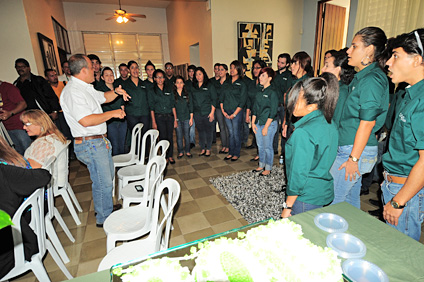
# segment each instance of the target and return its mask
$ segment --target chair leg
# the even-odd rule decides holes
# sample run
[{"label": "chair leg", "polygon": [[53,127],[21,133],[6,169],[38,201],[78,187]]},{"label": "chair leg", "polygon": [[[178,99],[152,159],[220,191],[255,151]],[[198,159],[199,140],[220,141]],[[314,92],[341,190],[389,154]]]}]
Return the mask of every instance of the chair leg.
[{"label": "chair leg", "polygon": [[115,248],[116,244],[116,240],[115,240],[114,236],[109,236],[108,234],[107,239],[107,253],[108,253]]},{"label": "chair leg", "polygon": [[73,236],[70,232],[66,224],[58,211],[55,206],[54,211],[54,218],[55,216],[59,224],[65,233],[68,237],[71,242],[75,242],[75,240]]},{"label": "chair leg", "polygon": [[36,277],[38,281],[51,281],[43,264],[41,260],[35,259],[35,261],[31,262],[31,267],[30,267],[32,271]]},{"label": "chair leg", "polygon": [[[50,241],[51,240],[46,239],[46,248],[49,252],[56,263],[67,278],[69,280],[73,278],[73,276],[71,275],[66,267],[60,258],[58,254]],[[44,280],[39,280],[42,281]]]},{"label": "chair leg", "polygon": [[83,211],[74,193],[72,188],[68,182],[67,185],[67,190],[74,204],[79,212],[83,212]]},{"label": "chair leg", "polygon": [[122,197],[121,194],[121,190],[123,186],[123,180],[124,179],[120,178],[118,180],[118,199],[119,201]]},{"label": "chair leg", "polygon": [[62,197],[68,209],[76,224],[77,225],[81,225],[81,222],[78,216],[68,193],[68,191],[64,191],[64,192],[62,195]]},{"label": "chair leg", "polygon": [[59,240],[55,231],[53,225],[51,221],[47,216],[45,220],[46,232],[47,234],[55,248],[59,254],[64,263],[68,263],[70,261],[62,245]]}]

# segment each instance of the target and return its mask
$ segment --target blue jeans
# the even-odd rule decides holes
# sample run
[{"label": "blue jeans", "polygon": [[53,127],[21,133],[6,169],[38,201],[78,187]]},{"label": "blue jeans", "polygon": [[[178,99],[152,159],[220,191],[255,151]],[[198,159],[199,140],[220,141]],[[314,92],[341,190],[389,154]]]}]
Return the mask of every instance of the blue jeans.
[{"label": "blue jeans", "polygon": [[[189,139],[190,139],[189,135],[190,131],[189,119],[183,121],[179,120],[178,122],[178,126],[175,130],[176,132],[178,153],[181,154],[185,152],[186,153],[190,153],[190,144]],[[183,140],[184,138],[184,142],[185,146],[183,146]]]},{"label": "blue jeans", "polygon": [[292,207],[291,215],[294,215],[309,211],[315,209],[324,207],[321,205],[316,205],[310,204],[296,200]]},{"label": "blue jeans", "polygon": [[81,144],[74,143],[74,149],[77,159],[86,165],[89,171],[92,182],[92,191],[95,213],[96,211],[96,222],[99,224],[103,224],[107,217],[112,213],[113,207],[112,192],[113,182],[114,166],[111,154],[112,150],[108,139],[98,138],[99,139],[83,140]]},{"label": "blue jeans", "polygon": [[7,131],[9,135],[15,146],[15,150],[20,154],[23,156],[25,151],[30,145],[32,141],[25,130],[21,129],[17,129],[15,130],[9,130]]},{"label": "blue jeans", "polygon": [[220,108],[216,108],[215,114],[216,120],[217,120],[220,132],[220,136],[222,145],[222,147],[229,148],[229,133],[228,128],[225,121],[225,117],[223,116],[222,111]]},{"label": "blue jeans", "polygon": [[[229,155],[237,157],[240,157],[241,145],[241,140],[240,131],[242,124],[243,113],[242,115],[241,111],[235,118],[231,119],[225,119],[227,126],[229,134]],[[233,112],[226,112],[229,116],[233,115]]]},{"label": "blue jeans", "polygon": [[245,122],[246,120],[246,109],[243,109],[242,112],[243,113],[242,120],[241,132],[240,133],[241,139],[241,143],[246,145],[248,141],[249,131],[249,124]]},{"label": "blue jeans", "polygon": [[[398,220],[398,225],[396,226],[392,225],[388,223],[387,224],[400,231],[406,235],[418,241],[419,241],[421,234],[421,227],[424,217],[424,188],[422,188],[417,194],[408,201],[406,206],[403,211]],[[382,191],[383,203],[388,203],[400,190],[403,186],[402,184],[392,183],[386,180],[383,183],[382,187]],[[398,175],[392,175],[395,176],[400,176]]]},{"label": "blue jeans", "polygon": [[196,123],[196,127],[199,135],[199,138],[200,150],[211,150],[212,141],[213,129],[214,122],[209,122],[209,120],[208,115],[202,116],[196,113],[194,113],[194,119]]},{"label": "blue jeans", "polygon": [[273,139],[275,134],[277,130],[278,125],[277,121],[273,121],[268,128],[267,136],[263,136],[262,130],[266,125],[259,125],[259,123],[256,124],[257,129],[256,134],[256,141],[258,146],[259,156],[259,167],[263,168],[266,170],[271,170],[272,168],[274,155],[273,146]]},{"label": "blue jeans", "polygon": [[338,170],[343,163],[347,161],[354,145],[338,146],[337,156],[330,171],[334,179],[334,187],[335,197],[332,203],[333,204],[339,203],[345,201],[358,208],[360,208],[360,192],[362,184],[362,175],[371,172],[377,160],[378,146],[366,146],[363,151],[358,163],[358,166],[361,176],[356,175],[356,179],[349,180],[345,180],[345,169]]},{"label": "blue jeans", "polygon": [[112,156],[113,156],[126,153],[125,152],[125,144],[127,129],[127,121],[125,120],[123,121],[113,121],[107,124],[108,138],[110,141],[112,145]]},{"label": "blue jeans", "polygon": [[190,128],[190,144],[191,144],[195,145],[196,141],[195,143],[195,121],[193,117],[193,123],[191,127]]}]

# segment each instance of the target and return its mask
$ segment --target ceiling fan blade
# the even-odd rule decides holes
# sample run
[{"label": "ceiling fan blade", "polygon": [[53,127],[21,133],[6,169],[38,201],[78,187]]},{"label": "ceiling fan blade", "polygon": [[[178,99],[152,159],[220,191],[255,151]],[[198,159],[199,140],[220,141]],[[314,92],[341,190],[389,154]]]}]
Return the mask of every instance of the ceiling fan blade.
[{"label": "ceiling fan blade", "polygon": [[112,16],[105,19],[106,20],[110,20],[116,17],[117,16]]},{"label": "ceiling fan blade", "polygon": [[139,14],[127,13],[126,15],[130,16],[131,17],[146,18],[146,15]]},{"label": "ceiling fan blade", "polygon": [[131,17],[127,15],[126,16],[126,17],[129,21],[133,22],[137,21]]},{"label": "ceiling fan blade", "polygon": [[96,15],[109,15],[112,13],[96,13]]}]

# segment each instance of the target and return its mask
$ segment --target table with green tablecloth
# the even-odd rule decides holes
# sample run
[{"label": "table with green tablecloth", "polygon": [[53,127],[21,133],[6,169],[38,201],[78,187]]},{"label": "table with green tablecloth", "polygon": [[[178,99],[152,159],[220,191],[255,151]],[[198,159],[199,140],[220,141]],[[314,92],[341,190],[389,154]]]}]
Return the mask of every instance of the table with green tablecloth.
[{"label": "table with green tablecloth", "polygon": [[[307,238],[317,245],[322,246],[326,246],[326,239],[329,233],[317,228],[314,222],[314,217],[321,213],[334,213],[344,218],[350,226],[346,232],[355,236],[364,242],[367,249],[367,253],[363,259],[373,263],[380,267],[388,276],[391,282],[398,281],[424,281],[424,245],[414,240],[364,212],[354,207],[347,203],[341,203],[334,205],[314,210],[290,217],[291,220],[301,225],[305,238]],[[211,239],[223,236],[231,237],[235,237],[238,231],[242,231],[257,226],[254,224],[234,230],[202,239],[191,243],[169,249],[166,253],[162,252],[156,257],[170,255],[173,253],[180,255],[185,253],[189,253],[190,246],[195,245],[200,241]],[[110,274],[109,270],[99,272],[95,273],[73,279],[72,281],[88,281],[93,282],[110,280]],[[284,240],[284,234],[282,234],[282,240]]]}]

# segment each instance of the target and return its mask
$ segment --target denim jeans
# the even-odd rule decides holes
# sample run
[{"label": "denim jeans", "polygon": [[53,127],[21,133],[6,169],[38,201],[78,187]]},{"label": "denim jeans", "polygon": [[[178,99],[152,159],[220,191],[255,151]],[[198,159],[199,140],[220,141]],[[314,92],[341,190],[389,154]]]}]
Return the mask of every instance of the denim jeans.
[{"label": "denim jeans", "polygon": [[23,156],[25,151],[30,145],[32,141],[25,130],[21,129],[17,129],[15,130],[9,130],[7,131],[9,135],[15,146],[15,150],[20,154]]},{"label": "denim jeans", "polygon": [[194,119],[196,123],[196,127],[199,135],[199,138],[200,150],[211,150],[212,141],[213,129],[214,122],[209,122],[209,119],[207,115],[203,116],[200,115],[196,113],[194,113]]},{"label": "denim jeans", "polygon": [[[282,135],[278,133],[281,132],[281,126],[283,122],[284,118],[284,107],[280,105],[281,106],[278,106],[277,116],[278,118],[278,123],[277,134],[275,134],[273,141],[273,150],[278,153],[278,140],[280,135]],[[284,153],[283,144],[283,140],[281,140],[282,153],[283,151]],[[284,144],[285,146],[285,141]]]},{"label": "denim jeans", "polygon": [[[178,127],[174,130],[176,131],[177,145],[178,153],[181,154],[185,152],[186,153],[190,153],[189,130],[190,131],[189,119],[183,121],[179,120],[178,123]],[[183,144],[183,138],[184,140],[184,147]]]},{"label": "denim jeans", "polygon": [[[424,217],[424,188],[422,188],[417,194],[408,201],[406,206],[403,211],[398,220],[398,225],[396,226],[386,223],[389,225],[415,240],[419,241],[421,234],[421,227]],[[403,186],[402,184],[392,183],[386,180],[383,182],[382,189],[382,195],[384,204],[389,202],[400,190]],[[392,175],[395,176],[401,176],[399,175]]]},{"label": "denim jeans", "polygon": [[107,124],[108,138],[110,141],[112,145],[112,156],[113,156],[126,153],[125,152],[125,144],[127,129],[127,122],[128,121],[125,120],[121,121],[112,121]]},{"label": "denim jeans", "polygon": [[354,145],[338,146],[337,156],[330,171],[334,179],[334,187],[335,197],[332,203],[333,204],[339,203],[344,201],[349,203],[358,208],[360,208],[360,192],[362,184],[362,175],[371,172],[377,160],[378,146],[366,146],[363,151],[359,160],[358,166],[361,176],[356,175],[356,179],[349,180],[345,180],[345,169],[339,170],[339,168],[343,163],[347,161]]},{"label": "denim jeans", "polygon": [[195,121],[193,117],[193,123],[191,127],[190,128],[190,144],[194,144],[194,146],[196,142],[195,139]]},{"label": "denim jeans", "polygon": [[[243,113],[242,115],[241,111],[236,117],[232,119],[227,119],[226,117],[225,121],[227,125],[229,133],[229,155],[233,156],[240,157],[241,145],[241,140],[240,131],[242,124]],[[233,115],[233,112],[226,112],[229,116]]]},{"label": "denim jeans", "polygon": [[292,207],[291,215],[294,215],[309,211],[315,209],[323,207],[322,205],[315,205],[302,202],[298,200],[296,200]]},{"label": "denim jeans", "polygon": [[277,121],[273,121],[268,128],[267,136],[263,136],[262,131],[265,125],[256,124],[257,129],[256,134],[256,139],[258,147],[259,155],[259,167],[263,168],[266,170],[271,170],[272,168],[274,156],[273,145],[273,139],[275,134],[277,130],[278,125]]},{"label": "denim jeans", "polygon": [[171,114],[163,114],[165,115],[160,114],[156,114],[155,117],[156,122],[158,131],[159,131],[159,140],[166,140],[170,142],[169,147],[166,154],[166,158],[170,158],[173,157],[173,142],[174,120],[174,116]]},{"label": "denim jeans", "polygon": [[215,114],[216,120],[217,120],[220,132],[220,136],[222,145],[222,147],[229,148],[229,133],[228,128],[225,121],[225,117],[223,116],[222,111],[220,108],[216,108]]},{"label": "denim jeans", "polygon": [[245,122],[246,120],[246,109],[243,109],[242,112],[242,123],[240,135],[241,137],[241,143],[246,145],[248,141],[249,131],[249,124]]},{"label": "denim jeans", "polygon": [[74,143],[74,150],[78,160],[87,165],[92,183],[92,191],[95,213],[96,211],[96,222],[99,224],[103,224],[106,219],[111,213],[113,209],[112,191],[113,183],[114,166],[111,154],[112,150],[108,139],[98,138],[99,139],[83,140],[81,144]]}]

